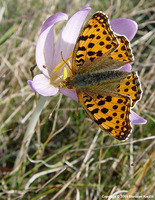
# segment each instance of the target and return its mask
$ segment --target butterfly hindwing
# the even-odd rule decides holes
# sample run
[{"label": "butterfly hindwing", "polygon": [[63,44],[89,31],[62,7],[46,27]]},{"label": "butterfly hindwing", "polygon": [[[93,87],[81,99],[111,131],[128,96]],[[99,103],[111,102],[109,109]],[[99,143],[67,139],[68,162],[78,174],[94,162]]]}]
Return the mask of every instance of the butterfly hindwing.
[{"label": "butterfly hindwing", "polygon": [[115,34],[119,42],[119,47],[113,52],[109,55],[109,59],[110,58],[114,60],[119,60],[117,61],[122,62],[121,66],[127,63],[133,62],[134,58],[132,52],[129,41],[128,40],[125,36],[121,35],[119,35]]},{"label": "butterfly hindwing", "polygon": [[130,96],[130,97],[132,101],[132,102],[131,106],[133,107],[137,101],[139,101],[141,99],[142,91],[140,84],[140,82],[138,76],[136,72],[132,72],[131,75],[127,76],[121,83],[121,84],[118,85],[117,89],[115,89],[115,91],[121,94]]},{"label": "butterfly hindwing", "polygon": [[108,70],[118,69],[122,66],[128,63],[133,62],[134,58],[130,46],[128,39],[124,36],[119,35],[115,34],[115,35],[117,38],[119,43],[119,47],[103,59],[96,65],[91,68],[91,71]]},{"label": "butterfly hindwing", "polygon": [[77,92],[78,97],[79,101],[92,120],[95,121],[101,129],[108,133],[115,138],[119,140],[126,140],[130,134],[132,128],[131,126],[129,117],[130,113],[131,102],[130,97],[118,94],[112,93],[98,94],[92,93],[91,95],[85,92]]}]

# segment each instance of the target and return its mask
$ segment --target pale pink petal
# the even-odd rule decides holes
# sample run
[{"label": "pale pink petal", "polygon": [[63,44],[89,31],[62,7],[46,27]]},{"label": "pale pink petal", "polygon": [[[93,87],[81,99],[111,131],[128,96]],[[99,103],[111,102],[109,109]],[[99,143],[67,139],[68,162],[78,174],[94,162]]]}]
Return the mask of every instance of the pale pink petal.
[{"label": "pale pink petal", "polygon": [[33,87],[32,85],[33,81],[29,80],[27,82],[31,89],[35,92],[37,92]]},{"label": "pale pink petal", "polygon": [[136,22],[132,20],[123,18],[119,18],[117,19],[116,19],[110,22],[111,27],[115,33],[122,35],[124,35],[130,40],[132,40],[136,33],[138,28],[138,26]]},{"label": "pale pink petal", "polygon": [[56,94],[57,94],[58,90],[59,90],[58,88],[53,86],[54,85],[51,85],[50,81],[51,80],[42,74],[38,74],[40,75],[36,75],[31,82],[31,84],[29,80],[29,83],[30,87],[36,92],[43,96],[52,96]]},{"label": "pale pink petal", "polygon": [[68,18],[67,14],[60,12],[61,13],[57,13],[51,16],[46,20],[42,26],[40,33],[41,35],[42,33],[43,32],[48,28],[52,26],[57,22],[64,20],[68,20]]},{"label": "pale pink petal", "polygon": [[38,67],[42,72],[43,73],[47,76],[48,76],[48,72],[46,68],[42,67],[45,66],[49,68],[52,66],[52,62],[54,53],[54,49],[53,34],[53,27],[55,23],[63,20],[67,20],[68,18],[68,16],[66,14],[62,13],[57,13],[48,18],[43,25],[41,31],[40,35],[37,42],[36,51],[36,62]]},{"label": "pale pink petal", "polygon": [[89,12],[91,8],[89,7],[82,9],[77,12],[70,18],[62,32],[58,40],[56,47],[54,56],[55,60],[53,60],[53,66],[54,66],[59,63],[62,59],[61,56],[61,52],[64,59],[68,58],[70,54],[73,49],[78,36],[85,19]]},{"label": "pale pink petal", "polygon": [[76,93],[75,90],[65,89],[61,89],[63,88],[59,89],[59,93],[60,92],[66,96],[78,102],[78,98]]},{"label": "pale pink petal", "polygon": [[147,123],[147,120],[146,120],[138,115],[133,111],[131,111],[130,120],[131,120],[131,124],[133,124],[142,125]]},{"label": "pale pink petal", "polygon": [[118,70],[125,71],[131,71],[132,68],[130,64],[127,64],[125,65]]}]

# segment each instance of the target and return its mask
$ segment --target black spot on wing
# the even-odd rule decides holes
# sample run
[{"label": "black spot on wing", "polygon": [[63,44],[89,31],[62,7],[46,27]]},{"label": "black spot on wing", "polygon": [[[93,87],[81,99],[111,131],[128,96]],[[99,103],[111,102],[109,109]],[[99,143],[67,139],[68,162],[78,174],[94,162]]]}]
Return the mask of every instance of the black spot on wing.
[{"label": "black spot on wing", "polygon": [[99,109],[97,108],[93,109],[95,110],[90,111],[92,115],[98,113],[99,111]]},{"label": "black spot on wing", "polygon": [[99,107],[100,106],[105,104],[105,101],[104,100],[100,100],[98,103]]},{"label": "black spot on wing", "polygon": [[101,108],[101,112],[105,114],[109,111],[108,110],[107,108],[103,108],[102,110]]},{"label": "black spot on wing", "polygon": [[86,107],[89,108],[95,105],[93,104],[86,104]]},{"label": "black spot on wing", "polygon": [[101,118],[97,120],[94,121],[99,125],[100,125],[105,122],[107,121],[103,118]]}]

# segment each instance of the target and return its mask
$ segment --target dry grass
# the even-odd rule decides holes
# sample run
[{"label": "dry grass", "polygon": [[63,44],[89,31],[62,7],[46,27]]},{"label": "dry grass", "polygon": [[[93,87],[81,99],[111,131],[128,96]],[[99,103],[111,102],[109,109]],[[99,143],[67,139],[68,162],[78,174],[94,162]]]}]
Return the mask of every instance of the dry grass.
[{"label": "dry grass", "polygon": [[[155,69],[154,58],[154,41],[155,6],[152,0],[141,0],[137,1],[125,0],[108,1],[104,0],[92,1],[69,0],[63,1],[47,0],[41,1],[7,0],[1,2],[0,17],[0,29],[1,33],[0,40],[0,61],[1,65],[0,80],[1,88],[0,100],[1,106],[0,125],[1,129],[0,140],[0,199],[75,199],[80,194],[80,199],[106,199],[105,195],[116,194],[143,196],[146,195],[154,195],[154,157],[154,115],[154,73]],[[75,115],[77,104],[72,100],[64,96],[59,95],[49,98],[39,120],[30,144],[28,148],[28,153],[22,163],[18,171],[13,173],[13,169],[18,152],[22,145],[22,141],[31,116],[34,110],[39,97],[34,94],[27,84],[27,80],[31,79],[30,67],[35,64],[35,46],[42,23],[51,15],[57,12],[65,12],[70,16],[78,10],[86,6],[91,6],[93,9],[92,13],[98,10],[103,10],[112,19],[123,17],[135,20],[139,24],[139,29],[136,36],[132,42],[133,51],[135,56],[135,61],[132,67],[138,71],[142,83],[143,93],[143,98],[136,106],[136,111],[149,121],[145,126],[135,126],[133,135],[127,142],[121,143],[102,133],[94,123],[88,119],[81,107],[79,109],[79,116]],[[63,24],[61,22],[56,28],[56,33],[60,32]],[[55,107],[50,120],[49,115]],[[39,73],[39,70],[35,69],[35,74]],[[128,196],[120,198],[121,199],[128,199]]]}]

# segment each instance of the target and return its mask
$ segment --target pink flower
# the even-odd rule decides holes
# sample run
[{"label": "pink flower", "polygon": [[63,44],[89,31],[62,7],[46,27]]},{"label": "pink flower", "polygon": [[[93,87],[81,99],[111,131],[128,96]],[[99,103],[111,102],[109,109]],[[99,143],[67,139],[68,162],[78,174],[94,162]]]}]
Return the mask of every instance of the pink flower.
[{"label": "pink flower", "polygon": [[[64,66],[55,71],[55,67],[58,67],[62,62],[62,57],[64,60],[70,57],[71,52],[72,52],[81,28],[84,22],[86,17],[91,9],[90,6],[80,10],[72,16],[69,20],[67,15],[64,13],[57,13],[48,18],[43,25],[37,42],[36,51],[36,62],[38,67],[42,73],[35,76],[31,82],[29,79],[28,83],[33,91],[38,93],[43,96],[52,96],[60,92],[78,102],[78,99],[75,91],[64,88],[58,88],[56,83],[62,80],[63,72],[63,68],[64,70],[66,63],[65,65],[63,61],[63,65]],[[124,35],[130,40],[133,38],[137,31],[137,24],[133,20],[120,18],[115,20],[111,21],[111,27],[113,31],[119,34]],[[54,49],[54,33],[53,31],[55,23],[63,20],[68,20],[68,21],[63,29]],[[132,111],[131,112],[130,119],[132,124],[145,124],[146,120],[142,118]],[[127,64],[120,69],[124,71],[131,71],[131,64]],[[71,62],[71,59],[68,60]],[[62,55],[61,54],[62,51]]]}]

